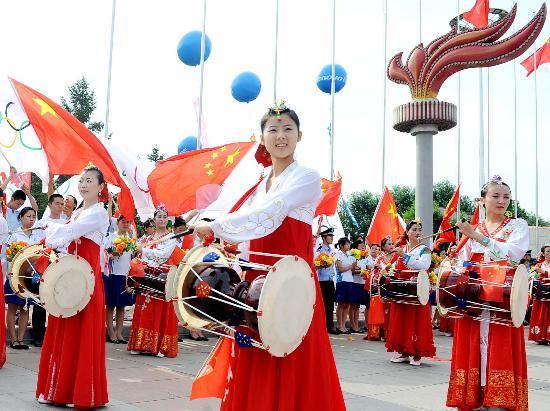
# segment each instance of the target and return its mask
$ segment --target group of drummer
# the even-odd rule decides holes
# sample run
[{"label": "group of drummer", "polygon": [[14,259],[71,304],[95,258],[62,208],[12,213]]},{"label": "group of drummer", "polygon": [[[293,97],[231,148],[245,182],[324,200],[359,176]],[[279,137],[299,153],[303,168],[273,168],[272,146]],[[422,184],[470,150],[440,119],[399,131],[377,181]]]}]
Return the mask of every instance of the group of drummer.
[{"label": "group of drummer", "polygon": [[[499,308],[502,304],[492,304],[490,298],[484,297],[490,302],[474,310],[448,310],[443,329],[454,333],[451,372],[446,405],[463,409],[472,409],[480,406],[499,409],[528,409],[527,366],[522,318],[513,320]],[[529,245],[528,225],[524,220],[510,218],[504,215],[510,202],[510,187],[496,175],[482,187],[481,203],[485,211],[485,219],[479,224],[473,226],[466,222],[458,222],[457,225],[463,236],[457,247],[453,247],[449,260],[453,270],[472,279],[478,278],[481,267],[492,267],[505,261],[506,274],[500,289],[507,288],[513,295],[517,290],[511,290],[515,274],[525,276],[523,284],[528,281],[528,270],[516,270]],[[396,353],[390,362],[420,365],[422,357],[433,357],[436,353],[433,337],[430,306],[414,303],[405,298],[382,299],[379,293],[372,292],[370,299],[370,309],[365,311],[367,332],[365,339],[371,340],[386,339],[386,350]],[[382,239],[379,256],[375,260],[370,275],[387,276],[398,281],[414,280],[421,270],[428,270],[432,262],[432,252],[420,241],[422,230],[421,221],[410,221],[405,228],[406,244],[394,246],[390,238]],[[529,339],[544,345],[550,343],[550,245],[541,249],[541,258],[534,270],[536,274],[534,299],[529,330]],[[326,228],[319,233],[323,243],[316,250],[317,254],[329,252],[334,230]],[[333,304],[328,293],[324,294],[328,329],[332,328]],[[327,268],[320,274],[327,278]],[[336,265],[336,272],[343,267]]]}]

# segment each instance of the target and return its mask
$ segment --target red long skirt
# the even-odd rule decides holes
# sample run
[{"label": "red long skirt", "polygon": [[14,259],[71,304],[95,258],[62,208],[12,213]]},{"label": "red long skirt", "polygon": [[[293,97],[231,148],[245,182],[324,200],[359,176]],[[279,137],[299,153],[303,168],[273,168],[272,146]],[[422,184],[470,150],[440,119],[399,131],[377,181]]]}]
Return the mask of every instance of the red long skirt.
[{"label": "red long skirt", "polygon": [[384,325],[385,322],[384,305],[380,296],[376,295],[371,297],[367,323],[368,323],[367,330],[367,339],[379,341],[381,338],[386,336],[386,333]]},{"label": "red long skirt", "polygon": [[443,333],[452,333],[454,332],[455,322],[455,318],[451,318],[447,316],[440,316],[440,320],[439,331]]},{"label": "red long skirt", "polygon": [[103,406],[108,402],[107,382],[105,361],[105,309],[103,283],[101,278],[99,254],[100,250],[97,244],[86,238],[81,238],[81,243],[78,247],[78,254],[89,262],[95,274],[95,286],[93,294],[89,303],[79,314],[68,318],[57,318],[50,315],[40,358],[36,396],[43,395],[45,399],[62,404],[74,404],[76,408],[87,408]]},{"label": "red long skirt", "polygon": [[542,342],[550,342],[550,301],[542,301],[535,299],[533,303],[530,321],[529,335],[528,339],[533,341]]},{"label": "red long skirt", "polygon": [[174,310],[173,303],[152,298],[141,295],[137,295],[134,311],[128,346],[128,350],[150,353],[154,355],[161,353],[165,356],[172,358],[177,356],[178,352],[178,320]]},{"label": "red long skirt", "polygon": [[410,355],[416,357],[433,357],[436,353],[436,349],[434,344],[431,320],[431,308],[429,304],[425,305],[417,305],[397,303],[391,304],[391,324],[386,343],[387,352],[396,352]]},{"label": "red long skirt", "polygon": [[[244,411],[250,410],[275,411],[335,411],[346,410],[326,326],[326,321],[321,291],[316,277],[316,281],[316,302],[312,322],[304,340],[296,350],[286,357],[282,358],[273,357],[266,351],[255,348],[241,348],[233,344],[235,353],[228,376],[227,395],[221,406],[221,410]],[[282,224],[274,233],[250,243],[250,250],[289,255],[297,255],[305,259],[311,266],[313,272],[313,248],[310,225],[286,216]],[[273,264],[276,260],[270,257],[254,256],[253,261],[269,264]],[[247,281],[255,276],[247,274]]]},{"label": "red long skirt", "polygon": [[489,334],[487,355],[486,386],[482,387],[480,381],[480,365],[481,361],[480,346],[480,323],[469,317],[456,319],[453,343],[451,371],[447,399],[447,406],[468,410],[482,406],[489,407],[497,407],[515,410],[528,410],[528,393],[527,366],[523,326],[517,328],[494,324],[489,324]]},{"label": "red long skirt", "polygon": [[2,268],[0,263],[0,370],[6,362],[6,329],[5,310],[5,306],[4,287],[3,286],[4,282]]}]

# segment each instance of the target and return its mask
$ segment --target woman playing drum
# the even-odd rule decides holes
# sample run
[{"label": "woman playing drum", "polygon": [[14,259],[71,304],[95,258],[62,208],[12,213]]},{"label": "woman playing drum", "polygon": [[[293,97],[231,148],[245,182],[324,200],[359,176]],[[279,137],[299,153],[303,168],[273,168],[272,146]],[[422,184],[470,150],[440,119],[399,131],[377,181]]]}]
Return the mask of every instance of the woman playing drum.
[{"label": "woman playing drum", "polygon": [[[245,349],[233,343],[233,355],[226,383],[226,394],[221,406],[222,410],[279,410],[286,411],[311,409],[333,411],[344,410],[345,406],[327,332],[321,292],[313,266],[312,222],[316,205],[321,196],[320,177],[317,172],[299,165],[294,158],[295,149],[302,136],[298,117],[295,112],[280,104],[269,110],[261,120],[262,139],[257,158],[272,161],[272,168],[268,170],[268,177],[249,190],[234,208],[233,212],[210,223],[200,223],[194,229],[201,237],[212,234],[222,239],[237,243],[250,241],[250,251],[294,255],[304,259],[309,263],[316,286],[316,302],[312,321],[309,330],[300,346],[286,357],[274,357],[264,350],[250,347]],[[251,260],[270,265],[276,262],[275,258],[251,254]],[[248,270],[245,280],[250,281],[260,273]]]},{"label": "woman playing drum", "polygon": [[[171,301],[165,301],[161,298],[140,293],[136,299],[128,347],[131,354],[149,353],[161,357],[176,357],[178,352],[178,321]],[[165,269],[169,266],[180,264],[183,252],[177,246],[177,239],[171,239],[148,246],[147,243],[152,242],[168,235],[167,225],[168,221],[168,215],[164,206],[159,206],[154,215],[155,231],[153,235],[146,238],[137,248],[140,252],[147,273],[147,266],[155,268]]]},{"label": "woman playing drum", "polygon": [[538,281],[541,287],[545,287],[544,294],[542,288],[540,292],[533,296],[534,298],[530,321],[529,340],[535,341],[540,344],[548,344],[550,341],[550,259],[550,244],[542,247],[541,252],[543,261],[536,265],[535,270],[538,275]]},{"label": "woman playing drum", "polygon": [[[412,304],[407,300],[394,302],[391,307],[391,324],[386,343],[387,352],[398,352],[391,361],[395,363],[408,362],[412,365],[417,366],[421,365],[421,357],[431,357],[435,355],[436,351],[433,339],[431,320],[431,309],[429,304],[422,305],[418,304]],[[418,275],[420,270],[427,270],[431,263],[431,251],[420,242],[422,231],[422,224],[414,219],[407,224],[405,232],[407,243],[404,248],[396,247],[394,259],[396,273],[395,278],[407,281]]]},{"label": "woman playing drum", "polygon": [[[494,323],[488,309],[483,309],[480,314],[479,321],[470,316],[465,316],[456,320],[450,377],[447,400],[447,406],[463,409],[470,409],[482,406],[500,409],[528,410],[527,367],[523,326],[515,327]],[[486,217],[476,228],[465,222],[457,222],[458,227],[465,237],[460,245],[465,244],[459,251],[458,262],[486,262],[508,259],[508,266],[516,266],[528,248],[529,236],[527,223],[521,219],[513,219],[506,217],[505,213],[510,203],[510,187],[496,175],[481,189],[481,202],[485,209]]]},{"label": "woman playing drum", "polygon": [[40,403],[51,403],[73,405],[78,408],[89,408],[103,406],[108,402],[107,383],[105,363],[105,306],[103,286],[100,269],[100,251],[109,222],[107,212],[99,201],[99,196],[105,188],[104,176],[100,170],[91,166],[83,172],[79,182],[79,191],[83,199],[83,207],[73,213],[70,221],[66,224],[48,223],[46,229],[46,246],[59,251],[68,247],[68,252],[74,252],[89,263],[94,273],[95,285],[91,299],[84,309],[74,316],[67,318],[55,317],[49,314],[48,323],[39,364],[36,397]]}]

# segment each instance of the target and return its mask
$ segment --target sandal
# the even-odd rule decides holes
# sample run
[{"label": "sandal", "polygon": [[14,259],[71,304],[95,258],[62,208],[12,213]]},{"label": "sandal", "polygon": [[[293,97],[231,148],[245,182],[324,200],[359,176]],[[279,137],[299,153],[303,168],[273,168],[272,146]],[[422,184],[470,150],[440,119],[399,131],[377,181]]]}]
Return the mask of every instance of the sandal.
[{"label": "sandal", "polygon": [[17,341],[12,341],[11,343],[10,341],[9,347],[13,349],[20,349],[19,342]]},{"label": "sandal", "polygon": [[23,343],[25,342],[21,341],[20,341],[18,342],[19,346],[18,344],[18,349],[24,350],[28,350],[29,348],[29,346]]}]

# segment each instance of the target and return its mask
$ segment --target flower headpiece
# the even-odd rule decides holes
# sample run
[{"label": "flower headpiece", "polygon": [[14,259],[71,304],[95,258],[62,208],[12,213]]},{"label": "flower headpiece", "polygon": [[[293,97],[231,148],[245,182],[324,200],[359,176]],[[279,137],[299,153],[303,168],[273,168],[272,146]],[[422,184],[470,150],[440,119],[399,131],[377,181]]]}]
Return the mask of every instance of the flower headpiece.
[{"label": "flower headpiece", "polygon": [[417,217],[413,220],[412,221],[416,224],[422,225],[422,222],[420,218],[421,217]]},{"label": "flower headpiece", "polygon": [[167,211],[166,207],[164,203],[160,203],[157,207],[155,211],[155,213],[159,212],[163,212],[167,213]]},{"label": "flower headpiece", "polygon": [[494,184],[501,185],[506,184],[500,175],[495,175],[492,177],[483,185],[482,190],[486,189],[490,184]]},{"label": "flower headpiece", "polygon": [[277,120],[281,122],[281,115],[286,112],[290,110],[286,105],[286,104],[285,100],[278,100],[280,101],[275,101],[275,103],[269,109],[269,113],[275,115]]}]

